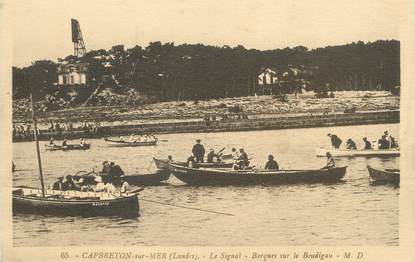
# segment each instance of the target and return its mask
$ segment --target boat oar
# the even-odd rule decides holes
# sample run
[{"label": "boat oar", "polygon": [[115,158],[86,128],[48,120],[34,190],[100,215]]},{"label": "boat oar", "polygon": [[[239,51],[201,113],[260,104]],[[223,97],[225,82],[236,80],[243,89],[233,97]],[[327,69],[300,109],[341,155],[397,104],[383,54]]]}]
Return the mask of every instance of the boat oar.
[{"label": "boat oar", "polygon": [[216,153],[219,155],[224,149],[225,151],[225,147],[224,147]]},{"label": "boat oar", "polygon": [[234,216],[234,214],[209,210],[198,208],[184,206],[172,204],[160,202],[158,201],[148,199],[144,199],[141,197],[138,199],[141,201],[145,201],[159,204],[164,205],[170,206],[187,209],[195,210],[203,212],[212,213],[229,216]]}]

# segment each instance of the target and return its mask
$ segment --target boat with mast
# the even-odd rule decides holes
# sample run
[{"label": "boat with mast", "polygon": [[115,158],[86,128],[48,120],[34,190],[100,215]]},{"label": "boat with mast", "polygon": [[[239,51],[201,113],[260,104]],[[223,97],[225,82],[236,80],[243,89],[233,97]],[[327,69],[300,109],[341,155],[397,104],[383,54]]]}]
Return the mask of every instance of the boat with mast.
[{"label": "boat with mast", "polygon": [[13,214],[24,213],[31,213],[43,215],[72,216],[108,216],[131,217],[135,217],[139,216],[139,207],[138,192],[121,193],[117,194],[102,192],[84,192],[72,190],[53,190],[45,189],[39,145],[37,134],[37,123],[35,113],[33,98],[32,94],[30,94],[32,117],[35,132],[34,133],[40,182],[41,188],[34,188],[23,186],[12,187],[12,204]]}]

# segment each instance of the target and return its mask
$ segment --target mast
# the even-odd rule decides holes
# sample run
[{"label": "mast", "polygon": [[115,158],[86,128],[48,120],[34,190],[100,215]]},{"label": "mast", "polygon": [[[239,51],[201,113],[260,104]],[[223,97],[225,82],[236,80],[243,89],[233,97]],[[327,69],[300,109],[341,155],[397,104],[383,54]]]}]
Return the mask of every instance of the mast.
[{"label": "mast", "polygon": [[45,192],[43,176],[42,169],[40,152],[39,145],[39,141],[37,135],[37,123],[35,115],[34,105],[32,91],[30,94],[31,107],[32,115],[32,119],[34,126],[34,135],[36,147],[37,156],[39,173],[41,185],[42,197],[45,197]]}]

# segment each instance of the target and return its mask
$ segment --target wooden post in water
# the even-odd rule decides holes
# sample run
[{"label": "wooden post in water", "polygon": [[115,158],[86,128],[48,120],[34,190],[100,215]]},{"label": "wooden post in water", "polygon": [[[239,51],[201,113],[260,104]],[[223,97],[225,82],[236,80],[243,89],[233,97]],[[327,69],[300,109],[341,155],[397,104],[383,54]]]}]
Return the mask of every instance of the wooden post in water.
[{"label": "wooden post in water", "polygon": [[45,197],[45,192],[43,176],[42,169],[40,153],[39,145],[39,141],[37,135],[37,123],[35,115],[35,109],[34,107],[33,96],[31,92],[30,95],[31,107],[32,115],[32,119],[34,126],[34,135],[36,147],[38,164],[39,173],[41,185],[42,197]]}]

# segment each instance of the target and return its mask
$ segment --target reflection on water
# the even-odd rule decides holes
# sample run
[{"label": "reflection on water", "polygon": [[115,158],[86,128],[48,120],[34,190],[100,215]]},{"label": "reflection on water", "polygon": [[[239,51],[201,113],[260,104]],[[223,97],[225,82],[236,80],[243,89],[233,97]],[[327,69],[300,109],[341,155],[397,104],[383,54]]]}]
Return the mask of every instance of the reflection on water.
[{"label": "reflection on water", "polygon": [[[140,215],[137,219],[65,217],[46,217],[31,215],[14,216],[14,246],[112,245],[198,245],[394,245],[398,245],[399,189],[389,185],[369,186],[366,164],[381,167],[395,168],[399,166],[399,158],[336,158],[337,165],[347,165],[348,169],[343,183],[328,185],[303,185],[227,187],[197,187],[187,186],[172,176],[167,185],[146,188],[141,194]],[[363,146],[361,138],[366,136],[373,140],[387,130],[394,136],[398,136],[398,125],[361,126],[284,130],[198,134],[171,134],[158,136],[162,140],[169,140],[153,147],[119,148],[107,147],[102,139],[90,140],[92,146],[90,151],[52,152],[42,152],[46,185],[50,185],[58,176],[76,173],[81,170],[89,171],[93,168],[99,169],[102,162],[107,159],[116,162],[129,174],[152,172],[155,164],[150,165],[152,157],[165,157],[170,154],[177,160],[188,158],[195,139],[200,137],[207,150],[243,146],[256,166],[264,166],[269,153],[273,153],[282,169],[319,168],[325,164],[325,159],[314,157],[314,148],[329,145],[328,133],[335,133],[345,141],[349,137],[354,139],[359,147]],[[19,170],[13,177],[14,185],[38,186],[34,143],[13,143],[14,153],[13,160]],[[159,204],[150,201],[234,214],[234,216],[223,215]]]}]

